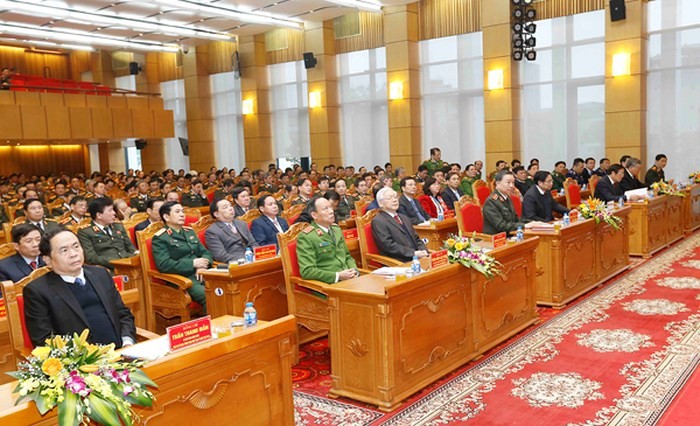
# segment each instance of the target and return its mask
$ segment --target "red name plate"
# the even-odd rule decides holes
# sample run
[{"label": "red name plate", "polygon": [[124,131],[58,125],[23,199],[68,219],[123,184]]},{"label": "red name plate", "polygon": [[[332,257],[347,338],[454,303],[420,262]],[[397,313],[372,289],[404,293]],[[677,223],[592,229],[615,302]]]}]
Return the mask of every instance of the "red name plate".
[{"label": "red name plate", "polygon": [[0,318],[6,316],[6,309],[4,299],[0,299]]},{"label": "red name plate", "polygon": [[444,218],[447,219],[454,218],[455,216],[455,211],[453,210],[446,210],[444,213]]},{"label": "red name plate", "polygon": [[496,248],[503,246],[506,244],[507,236],[505,232],[504,232],[493,235],[492,240],[493,247]]},{"label": "red name plate", "polygon": [[255,260],[263,260],[272,258],[276,257],[277,253],[277,249],[275,245],[271,244],[272,245],[268,245],[255,248],[254,251]]},{"label": "red name plate", "polygon": [[430,254],[430,268],[433,269],[448,265],[449,261],[448,260],[448,252],[445,248],[444,250],[437,251]]},{"label": "red name plate", "polygon": [[357,228],[350,228],[352,229],[347,229],[342,231],[345,239],[347,240],[351,240],[358,239],[358,232]]},{"label": "red name plate", "polygon": [[183,349],[212,339],[211,319],[210,315],[205,317],[200,318],[166,328],[171,352],[172,351]]},{"label": "red name plate", "polygon": [[578,220],[579,218],[579,214],[578,210],[572,209],[569,213],[570,222],[574,222]]}]

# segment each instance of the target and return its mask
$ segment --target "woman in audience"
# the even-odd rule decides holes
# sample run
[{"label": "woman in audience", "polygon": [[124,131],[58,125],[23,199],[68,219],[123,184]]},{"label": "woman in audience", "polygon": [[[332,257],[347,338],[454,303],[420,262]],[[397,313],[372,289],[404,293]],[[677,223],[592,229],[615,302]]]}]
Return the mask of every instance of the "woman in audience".
[{"label": "woman in audience", "polygon": [[445,213],[448,209],[446,204],[440,194],[442,190],[441,184],[435,179],[431,177],[427,177],[423,185],[423,189],[424,195],[419,196],[418,200],[423,208],[430,216],[432,218],[444,217]]}]

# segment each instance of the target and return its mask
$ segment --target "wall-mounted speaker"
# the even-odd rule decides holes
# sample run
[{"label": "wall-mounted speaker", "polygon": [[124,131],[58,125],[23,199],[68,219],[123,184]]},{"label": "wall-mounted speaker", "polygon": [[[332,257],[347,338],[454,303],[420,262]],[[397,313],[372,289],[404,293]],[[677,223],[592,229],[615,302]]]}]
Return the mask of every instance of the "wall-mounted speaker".
[{"label": "wall-mounted speaker", "polygon": [[625,0],[610,0],[610,18],[612,22],[618,21],[626,19],[626,9]]},{"label": "wall-mounted speaker", "polygon": [[315,58],[313,53],[311,52],[304,52],[303,55],[305,69],[310,69],[315,67],[317,63],[317,58]]},{"label": "wall-mounted speaker", "polygon": [[144,149],[147,145],[147,141],[144,139],[137,139],[134,141],[136,149],[140,150]]},{"label": "wall-mounted speaker", "polygon": [[129,65],[129,74],[132,75],[138,75],[141,70],[141,68],[137,62],[130,62]]}]

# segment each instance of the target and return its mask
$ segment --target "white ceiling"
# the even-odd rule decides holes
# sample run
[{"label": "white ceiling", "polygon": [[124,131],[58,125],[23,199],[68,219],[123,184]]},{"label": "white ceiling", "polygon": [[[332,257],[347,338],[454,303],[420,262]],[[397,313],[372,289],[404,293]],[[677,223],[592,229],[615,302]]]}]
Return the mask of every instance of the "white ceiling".
[{"label": "white ceiling", "polygon": [[[67,8],[88,12],[96,12],[112,14],[116,17],[158,21],[164,23],[242,36],[261,33],[277,27],[273,25],[250,24],[231,18],[218,17],[206,12],[189,10],[160,3],[154,0],[13,0],[31,4]],[[125,26],[113,25],[101,25],[82,21],[61,19],[47,13],[40,15],[35,12],[22,12],[17,8],[10,8],[12,0],[0,2],[0,38],[36,41],[56,41],[49,37],[17,34],[13,28],[1,24],[27,24],[51,31],[61,30],[87,32],[89,35],[118,37],[137,42],[153,42],[179,45],[183,43],[193,45],[210,42],[211,40],[195,37],[185,36],[155,31],[139,31]],[[200,0],[195,3],[258,13],[264,13],[287,19],[294,19],[304,21],[324,21],[347,13],[355,9],[341,6],[330,1],[316,0]],[[417,0],[375,0],[385,6],[411,3]],[[94,38],[92,42],[97,48],[116,49],[119,47],[100,46]]]}]

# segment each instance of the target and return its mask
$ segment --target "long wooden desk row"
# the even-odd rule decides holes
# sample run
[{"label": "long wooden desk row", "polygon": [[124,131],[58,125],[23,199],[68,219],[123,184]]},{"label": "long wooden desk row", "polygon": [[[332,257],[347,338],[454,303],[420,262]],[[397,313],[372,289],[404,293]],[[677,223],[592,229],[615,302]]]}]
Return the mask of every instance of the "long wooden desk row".
[{"label": "long wooden desk row", "polygon": [[[668,196],[664,195],[655,197],[643,202],[625,203],[631,207],[629,241],[630,255],[648,258],[656,252],[664,248],[683,237],[686,224],[683,217],[688,217],[688,226],[692,226],[692,221],[694,217],[690,212],[691,205],[689,197]],[[687,210],[684,214],[684,204]]]},{"label": "long wooden desk row", "polygon": [[[230,336],[208,342],[170,354],[147,364],[143,369],[160,388],[153,390],[156,398],[154,406],[149,408],[135,407],[141,425],[209,424],[214,425],[236,424],[255,425],[294,425],[291,364],[296,323],[291,315],[269,323],[259,322],[257,327],[237,332]],[[12,392],[17,382],[0,385],[0,425],[57,425],[56,409],[41,417],[33,402],[25,402],[14,406],[17,395]],[[226,326],[237,317],[225,316],[213,320],[214,326]]]}]

